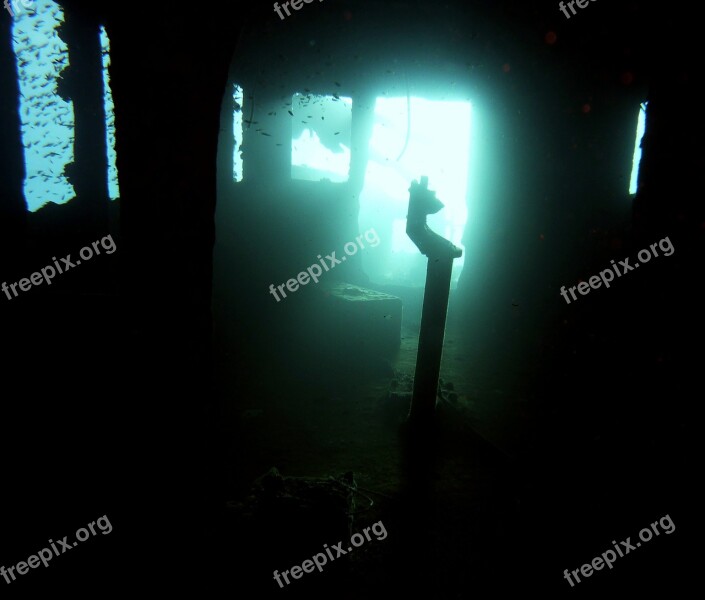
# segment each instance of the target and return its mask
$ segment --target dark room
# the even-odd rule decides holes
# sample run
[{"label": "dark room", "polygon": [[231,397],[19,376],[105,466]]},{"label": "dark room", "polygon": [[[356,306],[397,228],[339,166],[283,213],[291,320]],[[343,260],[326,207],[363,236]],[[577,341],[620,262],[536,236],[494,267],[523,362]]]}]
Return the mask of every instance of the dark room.
[{"label": "dark room", "polygon": [[199,598],[502,598],[529,592],[557,598],[600,598],[647,593],[685,599],[696,586],[699,413],[705,209],[696,176],[705,165],[705,128],[697,119],[703,53],[695,18],[680,7],[659,7],[643,0],[290,0],[285,2],[218,0],[205,5],[73,0],[5,0],[0,19],[0,329],[2,343],[0,587],[9,598],[65,593],[77,598],[187,595]]}]

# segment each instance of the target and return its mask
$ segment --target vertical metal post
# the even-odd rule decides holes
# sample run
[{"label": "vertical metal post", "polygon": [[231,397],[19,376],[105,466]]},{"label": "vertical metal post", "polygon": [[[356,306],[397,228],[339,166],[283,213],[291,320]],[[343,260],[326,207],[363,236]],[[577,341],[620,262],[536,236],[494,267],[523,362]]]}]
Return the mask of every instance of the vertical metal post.
[{"label": "vertical metal post", "polygon": [[434,415],[437,396],[450,286],[453,258],[428,258],[426,281],[415,371],[413,394],[409,418],[418,421],[424,421]]},{"label": "vertical metal post", "polygon": [[412,182],[410,190],[409,212],[407,218],[407,233],[422,253],[428,257],[427,272],[412,399],[409,415],[409,420],[415,423],[425,422],[434,416],[438,392],[438,384],[444,337],[453,260],[462,256],[462,250],[429,229],[426,223],[427,214],[434,214],[442,209],[443,205],[428,188],[428,178],[422,177],[420,183]]}]

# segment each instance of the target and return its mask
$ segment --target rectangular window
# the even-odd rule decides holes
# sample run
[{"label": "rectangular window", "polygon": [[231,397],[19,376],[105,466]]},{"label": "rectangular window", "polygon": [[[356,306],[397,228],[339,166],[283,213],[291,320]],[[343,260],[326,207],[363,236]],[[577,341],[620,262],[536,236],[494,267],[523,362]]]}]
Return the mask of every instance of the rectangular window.
[{"label": "rectangular window", "polygon": [[[466,101],[439,101],[416,97],[382,97],[376,98],[374,122],[364,187],[360,199],[360,223],[361,231],[374,226],[383,239],[392,238],[386,249],[368,257],[363,255],[364,269],[374,282],[415,286],[424,286],[426,260],[406,234],[406,217],[408,206],[410,182],[424,175],[429,176],[429,186],[445,206],[438,214],[428,216],[427,222],[431,229],[460,247],[468,213],[466,201],[471,144],[471,104]],[[452,284],[457,283],[465,256],[453,262]]]},{"label": "rectangular window", "polygon": [[[75,123],[73,102],[65,100],[56,93],[58,81],[65,69],[70,68],[67,44],[59,37],[56,29],[64,22],[64,12],[54,0],[35,0],[31,9],[14,13],[12,26],[13,46],[17,63],[20,92],[20,113],[26,170],[24,193],[28,210],[33,213],[49,202],[62,205],[75,197],[75,190],[64,174],[65,166],[74,161],[74,131]],[[109,197],[114,200],[119,197],[118,175],[116,165],[114,108],[108,75],[110,44],[106,31],[102,26],[100,32],[102,52],[107,145]]]},{"label": "rectangular window", "polygon": [[292,99],[292,162],[291,175],[293,179],[316,181],[328,180],[334,182],[344,182],[348,180],[350,163],[351,130],[352,116],[352,98],[334,95],[295,94]]}]

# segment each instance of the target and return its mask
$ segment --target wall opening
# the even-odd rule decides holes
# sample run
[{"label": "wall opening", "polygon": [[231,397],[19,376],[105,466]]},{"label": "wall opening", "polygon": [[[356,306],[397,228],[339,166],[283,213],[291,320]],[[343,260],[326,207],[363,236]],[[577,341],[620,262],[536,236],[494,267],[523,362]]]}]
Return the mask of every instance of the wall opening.
[{"label": "wall opening", "polygon": [[635,145],[633,157],[632,168],[629,187],[629,194],[632,195],[636,194],[639,169],[642,153],[642,149],[641,145],[645,131],[646,111],[647,102],[643,102],[640,106],[637,125]]},{"label": "wall opening", "polygon": [[[16,57],[20,91],[20,113],[26,170],[24,193],[28,211],[34,212],[49,202],[63,204],[75,197],[75,190],[64,174],[65,165],[74,162],[74,108],[72,100],[66,101],[57,94],[57,85],[65,69],[70,68],[68,48],[55,30],[64,22],[63,9],[51,0],[36,0],[32,7],[14,13],[12,30],[14,51]],[[119,197],[119,190],[115,148],[115,127],[114,108],[108,75],[110,44],[105,28],[101,28],[100,34],[103,53],[103,67],[108,157],[108,179],[110,199],[114,200]]]}]

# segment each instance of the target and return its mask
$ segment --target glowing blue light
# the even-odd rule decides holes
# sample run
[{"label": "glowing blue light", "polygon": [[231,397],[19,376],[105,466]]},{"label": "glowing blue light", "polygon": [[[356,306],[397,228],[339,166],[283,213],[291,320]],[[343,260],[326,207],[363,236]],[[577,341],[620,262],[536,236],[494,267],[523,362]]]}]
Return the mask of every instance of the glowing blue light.
[{"label": "glowing blue light", "polygon": [[[348,180],[351,153],[350,148],[352,98],[347,97],[327,96],[308,94],[295,94],[292,99],[292,126],[295,131],[301,129],[300,125],[306,125],[298,136],[292,135],[292,178],[316,181],[327,179],[333,182],[344,182]],[[322,139],[329,140],[327,145]]]},{"label": "glowing blue light", "polygon": [[243,180],[243,169],[242,148],[243,136],[244,132],[243,127],[243,111],[242,113],[244,91],[241,86],[235,84],[233,87],[233,100],[234,104],[233,125],[234,145],[233,168],[233,180],[239,182]]},{"label": "glowing blue light", "polygon": [[36,211],[50,201],[60,205],[75,197],[75,191],[63,174],[65,165],[73,162],[74,122],[73,102],[64,100],[56,94],[58,78],[63,70],[69,65],[67,46],[58,36],[56,29],[64,20],[63,10],[51,0],[36,0],[33,12],[24,11],[15,15],[13,22],[13,45],[17,60],[20,92],[20,111],[22,138],[25,149],[26,177],[24,187],[24,193],[29,211]]},{"label": "glowing blue light", "polygon": [[[19,76],[21,130],[25,153],[26,176],[24,190],[28,211],[34,212],[49,202],[63,204],[75,197],[75,190],[64,174],[65,165],[74,162],[74,132],[75,122],[73,101],[66,101],[57,94],[57,85],[62,73],[69,65],[68,49],[55,30],[64,22],[64,13],[60,6],[51,0],[35,0],[32,7],[15,13],[12,26],[13,42]],[[105,29],[101,27],[100,38],[102,47],[103,77],[105,94],[106,132],[109,197],[114,200],[120,196],[116,163],[114,107],[108,74],[110,43]]]},{"label": "glowing blue light", "polygon": [[116,162],[115,137],[115,126],[114,105],[110,83],[109,71],[110,61],[110,41],[105,28],[101,26],[100,31],[102,51],[104,91],[104,100],[106,119],[106,138],[108,157],[108,174],[109,196],[112,201],[116,199],[120,196]]},{"label": "glowing blue light", "polygon": [[646,107],[647,103],[643,103],[640,107],[637,126],[635,147],[634,151],[632,169],[629,187],[629,193],[633,195],[637,193],[637,181],[642,152],[641,144],[645,130]]},{"label": "glowing blue light", "polygon": [[[391,220],[391,250],[396,259],[388,265],[366,264],[368,272],[377,271],[379,279],[399,281],[400,277],[416,284],[422,284],[415,275],[401,276],[400,273],[424,273],[420,266],[424,259],[405,232],[410,183],[424,175],[429,176],[429,186],[446,207],[437,214],[429,216],[427,220],[429,227],[461,248],[464,228],[468,218],[467,191],[471,144],[471,103],[461,101],[435,101],[411,96],[410,102],[410,121],[407,98],[377,98],[365,185],[360,198],[360,224],[363,229]],[[453,284],[458,280],[464,257],[454,261]]]}]

